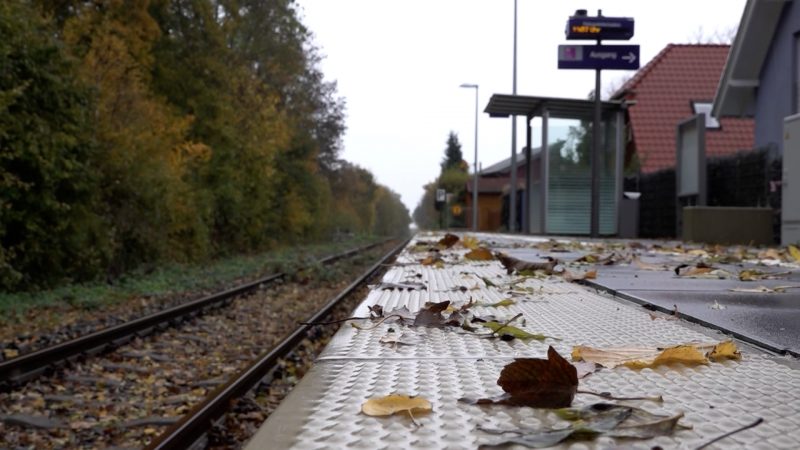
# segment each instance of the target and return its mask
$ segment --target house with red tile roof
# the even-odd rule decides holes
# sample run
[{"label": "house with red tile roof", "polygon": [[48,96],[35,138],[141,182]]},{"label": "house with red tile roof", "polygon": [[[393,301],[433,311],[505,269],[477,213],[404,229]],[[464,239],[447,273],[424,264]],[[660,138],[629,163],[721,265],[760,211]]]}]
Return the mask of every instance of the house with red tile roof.
[{"label": "house with red tile roof", "polygon": [[715,119],[710,116],[710,109],[730,50],[730,45],[690,44],[670,44],[641,69],[612,96],[612,100],[626,100],[631,102],[627,115],[628,141],[626,147],[626,168],[638,168],[639,173],[646,174],[674,167],[676,150],[676,125],[696,114],[702,113],[706,115],[706,154],[708,158],[728,155],[753,148],[754,125],[751,118],[725,118]]}]

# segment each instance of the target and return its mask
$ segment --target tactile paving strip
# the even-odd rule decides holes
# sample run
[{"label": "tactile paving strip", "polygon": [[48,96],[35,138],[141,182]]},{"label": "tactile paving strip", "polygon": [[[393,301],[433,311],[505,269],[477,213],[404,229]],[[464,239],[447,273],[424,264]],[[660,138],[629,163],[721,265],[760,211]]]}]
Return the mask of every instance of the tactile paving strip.
[{"label": "tactile paving strip", "polygon": [[[724,339],[723,335],[673,320],[653,319],[641,308],[609,299],[585,287],[560,281],[528,279],[525,283],[508,286],[512,280],[498,264],[463,262],[440,270],[411,264],[393,268],[384,277],[383,282],[416,282],[425,284],[428,290],[372,290],[354,315],[368,316],[368,305],[382,305],[386,314],[399,308],[415,313],[427,301],[450,300],[457,305],[472,300],[489,303],[512,297],[517,304],[501,308],[473,307],[477,315],[493,314],[502,320],[523,312],[524,323],[513,323],[528,331],[561,339],[504,342],[446,329],[409,326],[386,322],[373,329],[341,328],[312,369],[251,441],[248,448],[345,448],[368,449],[421,448],[476,448],[495,439],[476,428],[529,428],[560,424],[553,414],[542,409],[468,405],[457,400],[462,397],[487,397],[503,393],[496,382],[502,367],[515,357],[544,357],[549,344],[566,357],[574,345],[611,346],[665,346],[693,341],[712,342]],[[625,368],[599,371],[580,381],[581,389],[623,396],[664,396],[664,403],[631,402],[656,414],[685,413],[681,422],[694,428],[675,432],[672,436],[643,441],[604,439],[564,444],[556,448],[691,448],[761,417],[765,423],[730,437],[710,448],[797,448],[800,441],[800,373],[795,362],[747,348],[743,360],[692,367],[673,366],[635,371]],[[361,404],[369,398],[392,393],[424,396],[433,403],[433,412],[419,418],[419,429],[403,415],[380,418],[369,417],[360,413]],[[389,345],[379,342],[391,327],[414,338],[415,345]],[[574,403],[578,407],[598,400],[580,393]],[[483,278],[489,279],[494,286],[487,286]]]}]

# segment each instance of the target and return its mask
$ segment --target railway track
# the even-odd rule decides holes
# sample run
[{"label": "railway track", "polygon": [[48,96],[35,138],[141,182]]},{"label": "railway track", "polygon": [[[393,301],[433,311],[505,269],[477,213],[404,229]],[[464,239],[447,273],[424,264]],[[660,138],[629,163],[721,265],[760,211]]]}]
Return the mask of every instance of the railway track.
[{"label": "railway track", "polygon": [[[277,345],[260,356],[244,369],[233,376],[226,383],[215,390],[200,404],[195,407],[180,420],[149,444],[145,449],[152,450],[184,449],[191,447],[201,439],[217,420],[230,410],[232,400],[254,388],[268,372],[274,368],[277,361],[290,353],[304,338],[312,325],[299,325],[294,331]],[[304,323],[320,322],[330,314],[331,310],[360,287],[386,263],[404,248],[407,243],[402,243],[387,254],[337,295]]]},{"label": "railway track", "polygon": [[[266,348],[272,348],[282,336],[292,335],[295,343],[303,338],[294,329],[294,325],[320,309],[345,283],[311,288],[290,282],[275,284],[267,290],[258,289],[265,281],[260,280],[213,297],[229,308],[219,308],[204,316],[200,313],[214,307],[209,297],[193,302],[196,310],[181,319],[169,318],[140,320],[139,330],[125,337],[113,334],[114,342],[102,342],[92,335],[80,338],[89,343],[79,352],[75,344],[63,343],[58,345],[73,354],[37,367],[29,362],[25,369],[7,373],[26,374],[30,379],[9,392],[0,395],[0,447],[34,446],[44,448],[114,446],[126,447],[143,445],[205,398],[215,388],[226,385],[225,380]],[[235,395],[269,364],[262,361],[261,365],[232,389],[225,389],[229,398]],[[35,373],[72,360],[66,369],[36,379]],[[183,326],[142,337],[143,333],[164,327],[179,319]],[[361,248],[326,259],[329,263],[366,250]],[[82,358],[86,353],[104,351],[102,357]],[[349,268],[352,261],[342,266],[359,273],[364,269]],[[241,297],[249,288],[257,291],[251,295]],[[309,295],[316,298],[316,303],[307,300]],[[327,270],[340,270],[339,264]],[[230,302],[235,295],[240,296],[236,302]],[[384,251],[372,248],[371,254]]]},{"label": "railway track", "polygon": [[[20,356],[0,363],[0,390],[12,388],[32,379],[48,370],[57,368],[82,356],[95,354],[123,344],[138,336],[143,336],[159,328],[163,328],[178,323],[185,318],[197,315],[227,304],[235,298],[252,292],[268,284],[285,278],[287,274],[282,272],[263,277],[259,279],[230,289],[191,301],[114,326],[32,352]],[[382,241],[323,258],[317,262],[323,265],[330,264],[383,244],[388,241]]]}]

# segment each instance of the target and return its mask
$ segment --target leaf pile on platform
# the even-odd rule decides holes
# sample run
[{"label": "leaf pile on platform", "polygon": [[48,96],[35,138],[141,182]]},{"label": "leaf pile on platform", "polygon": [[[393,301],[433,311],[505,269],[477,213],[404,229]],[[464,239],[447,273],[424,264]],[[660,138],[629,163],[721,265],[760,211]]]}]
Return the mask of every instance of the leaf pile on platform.
[{"label": "leaf pile on platform", "polygon": [[612,368],[622,365],[635,369],[639,369],[674,363],[689,365],[707,364],[712,361],[717,362],[729,359],[740,360],[741,355],[733,341],[725,341],[715,344],[687,344],[664,348],[642,347],[624,347],[603,349],[584,346],[573,347],[572,356],[573,361],[587,361],[594,362],[608,368]]}]

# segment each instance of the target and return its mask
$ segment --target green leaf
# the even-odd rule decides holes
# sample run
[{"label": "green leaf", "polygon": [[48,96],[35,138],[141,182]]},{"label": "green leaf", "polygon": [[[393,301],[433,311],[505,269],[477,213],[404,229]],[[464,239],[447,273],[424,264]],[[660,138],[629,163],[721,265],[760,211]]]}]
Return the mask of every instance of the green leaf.
[{"label": "green leaf", "polygon": [[513,326],[508,325],[504,326],[502,324],[495,321],[491,321],[489,322],[481,323],[481,325],[492,330],[494,332],[499,332],[502,334],[513,336],[514,338],[525,339],[534,339],[542,341],[550,337],[542,334],[533,334]]},{"label": "green leaf", "polygon": [[489,303],[478,303],[477,306],[490,307],[505,307],[510,306],[516,304],[515,300],[509,299],[504,299],[495,303],[487,304]]}]

